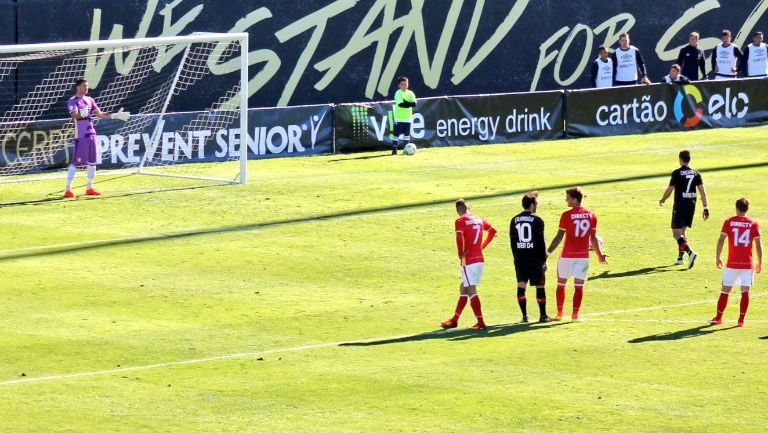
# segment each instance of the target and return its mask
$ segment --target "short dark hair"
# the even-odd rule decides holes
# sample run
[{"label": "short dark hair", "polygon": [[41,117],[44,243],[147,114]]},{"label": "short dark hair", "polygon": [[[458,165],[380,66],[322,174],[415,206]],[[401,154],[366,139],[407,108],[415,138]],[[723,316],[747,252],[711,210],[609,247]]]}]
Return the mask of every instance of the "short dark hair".
[{"label": "short dark hair", "polygon": [[674,69],[678,71],[678,73],[681,69],[680,65],[676,64],[672,64],[671,67],[671,69]]},{"label": "short dark hair", "polygon": [[538,195],[539,195],[538,191],[531,191],[527,193],[522,197],[522,207],[525,209],[529,209],[532,204],[537,204],[538,202]]},{"label": "short dark hair", "polygon": [[455,202],[456,209],[458,210],[462,209],[466,211],[467,210],[469,209],[469,206],[467,202],[463,199],[460,199]]},{"label": "short dark hair", "polygon": [[628,32],[624,32],[619,35],[619,39],[621,39],[623,37],[629,37],[629,33]]},{"label": "short dark hair", "polygon": [[566,194],[572,198],[577,200],[581,202],[583,198],[583,192],[581,188],[579,187],[574,187],[566,190]]},{"label": "short dark hair", "polygon": [[600,52],[607,51],[606,47],[604,45],[600,45],[598,48],[598,52]]},{"label": "short dark hair", "polygon": [[721,37],[724,36],[731,36],[732,34],[730,30],[728,29],[723,29],[721,33]]},{"label": "short dark hair", "polygon": [[736,201],[735,205],[737,209],[738,210],[742,212],[747,212],[749,208],[749,199],[745,198],[746,197],[742,197],[737,200]]},{"label": "short dark hair", "polygon": [[759,36],[763,36],[763,32],[759,31],[755,31],[752,36],[754,37]]},{"label": "short dark hair", "polygon": [[398,84],[404,81],[409,81],[408,77],[406,76],[400,76],[397,78],[397,82]]},{"label": "short dark hair", "polygon": [[80,78],[76,80],[76,87],[81,85],[82,84],[86,82],[88,82],[88,80],[84,78]]},{"label": "short dark hair", "polygon": [[686,150],[683,150],[679,152],[679,159],[686,163],[689,163],[691,159],[690,151]]}]

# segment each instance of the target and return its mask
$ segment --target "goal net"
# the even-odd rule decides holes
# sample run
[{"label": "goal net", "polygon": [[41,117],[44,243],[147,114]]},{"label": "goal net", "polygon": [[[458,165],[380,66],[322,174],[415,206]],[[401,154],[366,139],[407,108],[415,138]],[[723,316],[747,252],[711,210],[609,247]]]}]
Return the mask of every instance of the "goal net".
[{"label": "goal net", "polygon": [[194,34],[189,36],[0,46],[0,182],[14,182],[62,176],[62,172],[72,162],[75,125],[68,112],[67,103],[75,94],[75,82],[82,77],[89,81],[89,93],[103,113],[129,112],[130,116],[99,119],[93,116],[96,132],[98,169],[127,169],[132,173],[245,183],[247,178],[247,151],[248,33],[227,34]]}]

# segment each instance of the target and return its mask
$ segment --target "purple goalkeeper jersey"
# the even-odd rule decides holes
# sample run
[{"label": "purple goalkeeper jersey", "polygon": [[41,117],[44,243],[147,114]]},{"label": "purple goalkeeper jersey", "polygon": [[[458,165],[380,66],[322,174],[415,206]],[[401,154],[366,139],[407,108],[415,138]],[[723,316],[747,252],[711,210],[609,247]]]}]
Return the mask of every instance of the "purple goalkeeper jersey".
[{"label": "purple goalkeeper jersey", "polygon": [[77,110],[81,111],[86,108],[87,113],[82,120],[77,120],[76,131],[77,129],[77,138],[85,138],[86,136],[95,134],[95,128],[91,117],[94,110],[100,109],[99,108],[94,99],[89,96],[74,96],[68,100],[68,111]]}]

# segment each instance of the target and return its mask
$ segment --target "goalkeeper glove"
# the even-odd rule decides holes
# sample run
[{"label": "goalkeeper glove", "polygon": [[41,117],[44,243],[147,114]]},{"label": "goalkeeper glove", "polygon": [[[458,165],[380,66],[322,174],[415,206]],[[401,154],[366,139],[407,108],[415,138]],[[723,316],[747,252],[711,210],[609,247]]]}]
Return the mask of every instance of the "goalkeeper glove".
[{"label": "goalkeeper glove", "polygon": [[121,108],[116,112],[111,114],[111,118],[114,119],[118,120],[125,121],[129,120],[131,113],[126,111],[123,111],[123,108]]}]

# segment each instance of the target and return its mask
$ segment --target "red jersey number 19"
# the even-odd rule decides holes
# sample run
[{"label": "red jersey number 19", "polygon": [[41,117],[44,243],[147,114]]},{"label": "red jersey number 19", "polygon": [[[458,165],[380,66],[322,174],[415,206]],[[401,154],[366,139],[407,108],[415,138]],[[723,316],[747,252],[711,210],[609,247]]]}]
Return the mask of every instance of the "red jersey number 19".
[{"label": "red jersey number 19", "polygon": [[586,219],[581,219],[579,220],[573,220],[574,226],[575,224],[575,229],[574,236],[581,238],[587,236],[591,225],[590,220]]}]

